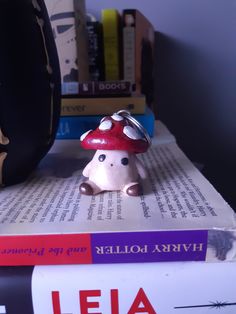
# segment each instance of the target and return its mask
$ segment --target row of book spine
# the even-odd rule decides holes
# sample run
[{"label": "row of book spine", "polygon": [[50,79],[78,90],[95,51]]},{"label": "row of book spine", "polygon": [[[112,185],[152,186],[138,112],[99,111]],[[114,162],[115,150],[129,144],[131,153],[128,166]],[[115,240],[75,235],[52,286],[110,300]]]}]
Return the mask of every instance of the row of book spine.
[{"label": "row of book spine", "polygon": [[146,95],[148,103],[150,101],[153,84],[154,42],[154,28],[148,19],[137,9],[125,9],[121,14],[115,9],[104,9],[102,12],[102,17],[101,21],[103,28],[103,49],[104,53],[105,75],[105,80],[116,80],[123,79],[130,82],[133,90]]},{"label": "row of book spine", "polygon": [[101,20],[96,20],[88,14],[89,10],[86,10],[85,0],[72,0],[68,1],[46,0],[48,10],[58,51],[62,76],[63,92],[67,94],[70,87],[69,83],[78,81],[82,82],[95,81],[125,81],[130,83],[132,91],[144,94],[148,103],[151,103],[153,99],[153,77],[154,43],[154,29],[151,23],[141,12],[135,9],[127,9],[120,12],[115,9],[103,9],[101,13]]}]

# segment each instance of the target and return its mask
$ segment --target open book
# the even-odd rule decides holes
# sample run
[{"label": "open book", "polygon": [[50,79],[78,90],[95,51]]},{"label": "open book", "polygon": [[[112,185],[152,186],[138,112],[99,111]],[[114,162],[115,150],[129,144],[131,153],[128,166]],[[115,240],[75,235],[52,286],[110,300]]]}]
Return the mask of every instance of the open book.
[{"label": "open book", "polygon": [[81,174],[84,167],[93,156],[94,152],[81,150],[79,140],[58,140],[38,168],[26,182],[15,186],[3,188],[0,193],[0,265],[96,263],[136,262],[198,260],[231,260],[236,259],[236,221],[234,212],[214,188],[193,165],[179,148],[174,137],[159,120],[156,126],[156,133],[151,147],[147,153],[137,155],[146,167],[148,174],[148,179],[142,182],[144,193],[138,197],[130,197],[119,191],[102,193],[95,196],[87,196],[79,194],[79,185],[83,178]]}]

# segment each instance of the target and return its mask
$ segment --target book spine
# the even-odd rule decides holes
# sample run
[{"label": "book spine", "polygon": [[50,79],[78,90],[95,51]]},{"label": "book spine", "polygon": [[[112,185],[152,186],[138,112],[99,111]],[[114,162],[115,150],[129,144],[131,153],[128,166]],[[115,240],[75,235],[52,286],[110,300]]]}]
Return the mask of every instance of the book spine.
[{"label": "book spine", "polygon": [[61,109],[61,116],[65,116],[88,115],[112,115],[113,113],[123,109],[129,111],[134,114],[144,114],[146,106],[144,97],[120,97],[118,98],[115,97],[111,98],[62,98]]},{"label": "book spine", "polygon": [[67,95],[77,95],[79,92],[79,86],[78,82],[74,81],[75,82],[62,82],[61,87],[61,94],[62,96]]},{"label": "book spine", "polygon": [[86,23],[86,11],[85,0],[73,0],[74,5],[75,19],[76,41],[77,58],[78,70],[78,80],[82,82],[84,81],[88,81],[90,79],[89,72],[89,67],[88,46],[88,35]]},{"label": "book spine", "polygon": [[124,80],[130,81],[133,87],[133,90],[135,90],[135,16],[132,11],[131,13],[129,10],[124,10],[123,15],[123,66]]},{"label": "book spine", "polygon": [[103,9],[102,12],[103,37],[104,50],[105,70],[105,80],[120,80],[120,49],[119,44],[120,40],[119,31],[119,14],[117,10],[113,9]]},{"label": "book spine", "polygon": [[[205,263],[164,263],[158,264],[152,263],[147,266],[142,264],[117,265],[84,265],[84,268],[80,265],[20,267],[0,267],[0,274],[2,283],[0,287],[1,303],[0,309],[2,314],[14,314],[19,313],[32,314],[93,313],[127,314],[144,313],[152,314],[161,313],[175,314],[198,313],[233,313],[236,305],[236,299],[233,289],[236,279],[236,269],[233,263],[224,264],[220,263],[209,264]],[[189,293],[182,293],[187,289]],[[221,287],[215,284],[219,282]]]},{"label": "book spine", "polygon": [[147,104],[151,106],[153,101],[153,80],[154,58],[154,38],[155,40],[154,28],[150,22],[140,11],[136,10],[135,17],[135,29],[136,33],[135,44],[135,73],[136,91],[145,94],[147,100]]},{"label": "book spine", "polygon": [[61,91],[62,95],[74,95],[91,97],[94,96],[107,96],[111,95],[116,96],[130,96],[131,94],[131,83],[128,81],[91,81],[89,82],[82,82],[84,83],[73,82],[63,83],[61,87],[62,89]]},{"label": "book spine", "polygon": [[147,104],[152,108],[153,102],[154,94],[153,80],[154,58],[154,44],[155,36],[154,29],[152,25],[148,19],[138,10],[132,9],[128,9],[123,11],[123,34],[124,56],[124,79],[129,79],[133,84],[133,88],[137,93],[141,93],[145,95],[147,99]]},{"label": "book spine", "polygon": [[[35,267],[32,277],[32,294],[34,298],[34,314],[48,313],[52,314],[73,313],[133,314],[140,313],[156,314],[223,313],[235,313],[236,299],[234,291],[236,276],[236,268],[232,263],[224,264],[216,263],[211,265],[206,263],[183,263],[179,264],[173,263],[164,263],[157,265],[153,263],[146,266],[141,264],[135,265],[99,265],[99,268],[93,265],[82,266],[44,267]],[[220,283],[220,286],[215,283]]]},{"label": "book spine", "polygon": [[66,1],[50,0],[45,0],[46,5],[50,19],[51,24],[56,45],[60,64],[61,78],[61,82],[69,82],[78,80],[78,72],[77,55],[76,38],[75,15],[74,9],[73,0]]},{"label": "book spine", "polygon": [[102,82],[94,82],[94,91],[95,95],[99,95],[97,94],[104,95],[110,94],[113,95],[123,95],[130,96],[131,94],[131,85],[129,81],[106,81]]},{"label": "book spine", "polygon": [[105,80],[104,73],[104,64],[103,43],[102,24],[98,21],[88,21],[87,23],[88,39],[88,49],[89,63],[89,67],[90,79],[93,81],[101,81]]},{"label": "book spine", "polygon": [[236,278],[236,269],[234,263],[223,264],[219,263],[165,263],[157,264],[152,262],[148,265],[142,264],[108,265],[76,265],[21,267],[0,267],[0,277],[1,281],[0,292],[1,298],[0,313],[14,314],[18,313],[29,314],[42,314],[85,313],[124,314],[146,313],[150,314],[201,313],[233,313],[236,305],[236,300],[234,289]]},{"label": "book spine", "polygon": [[[60,120],[56,138],[59,139],[79,139],[81,135],[90,129],[95,129],[103,117],[104,116],[100,115],[98,116],[83,116],[65,117],[61,117]],[[154,115],[150,110],[149,112],[144,114],[145,115],[133,115],[134,118],[139,121],[146,130],[151,138],[154,134],[154,130],[155,120]]]},{"label": "book spine", "polygon": [[107,233],[83,234],[61,234],[10,236],[1,236],[0,249],[0,265],[4,266],[60,264],[82,264],[119,263],[159,262],[176,261],[204,261],[206,257],[208,233],[206,230],[180,230],[178,231],[123,232]]},{"label": "book spine", "polygon": [[79,83],[78,90],[78,96],[87,97],[91,95],[94,95],[94,82],[82,82],[84,83]]}]

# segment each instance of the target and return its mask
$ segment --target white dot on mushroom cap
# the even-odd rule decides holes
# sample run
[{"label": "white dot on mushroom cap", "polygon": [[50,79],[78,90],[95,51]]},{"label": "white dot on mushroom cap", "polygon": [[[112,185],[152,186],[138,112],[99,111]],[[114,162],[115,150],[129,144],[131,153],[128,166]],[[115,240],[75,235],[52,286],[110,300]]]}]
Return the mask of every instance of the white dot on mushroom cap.
[{"label": "white dot on mushroom cap", "polygon": [[142,139],[141,133],[140,135],[133,127],[129,126],[125,126],[123,129],[123,133],[128,137],[131,139],[138,140],[138,139]]},{"label": "white dot on mushroom cap", "polygon": [[85,138],[92,130],[90,130],[81,135],[80,140],[81,141],[83,141]]},{"label": "white dot on mushroom cap", "polygon": [[111,117],[113,120],[118,121],[122,121],[124,118],[118,114],[114,113]]},{"label": "white dot on mushroom cap", "polygon": [[110,130],[112,127],[112,122],[110,120],[106,120],[100,123],[102,124],[99,125],[99,129],[105,131],[106,130]]}]

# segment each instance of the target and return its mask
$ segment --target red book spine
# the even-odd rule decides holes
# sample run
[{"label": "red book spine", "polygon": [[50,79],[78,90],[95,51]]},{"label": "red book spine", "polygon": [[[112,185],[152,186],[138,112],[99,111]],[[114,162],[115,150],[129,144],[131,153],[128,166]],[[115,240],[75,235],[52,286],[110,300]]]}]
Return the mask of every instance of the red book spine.
[{"label": "red book spine", "polygon": [[68,264],[68,260],[70,264],[92,264],[91,243],[91,239],[89,234],[66,234],[59,235],[50,234],[48,235],[33,235],[11,236],[1,236],[0,240],[0,266],[34,265],[57,264]]}]

